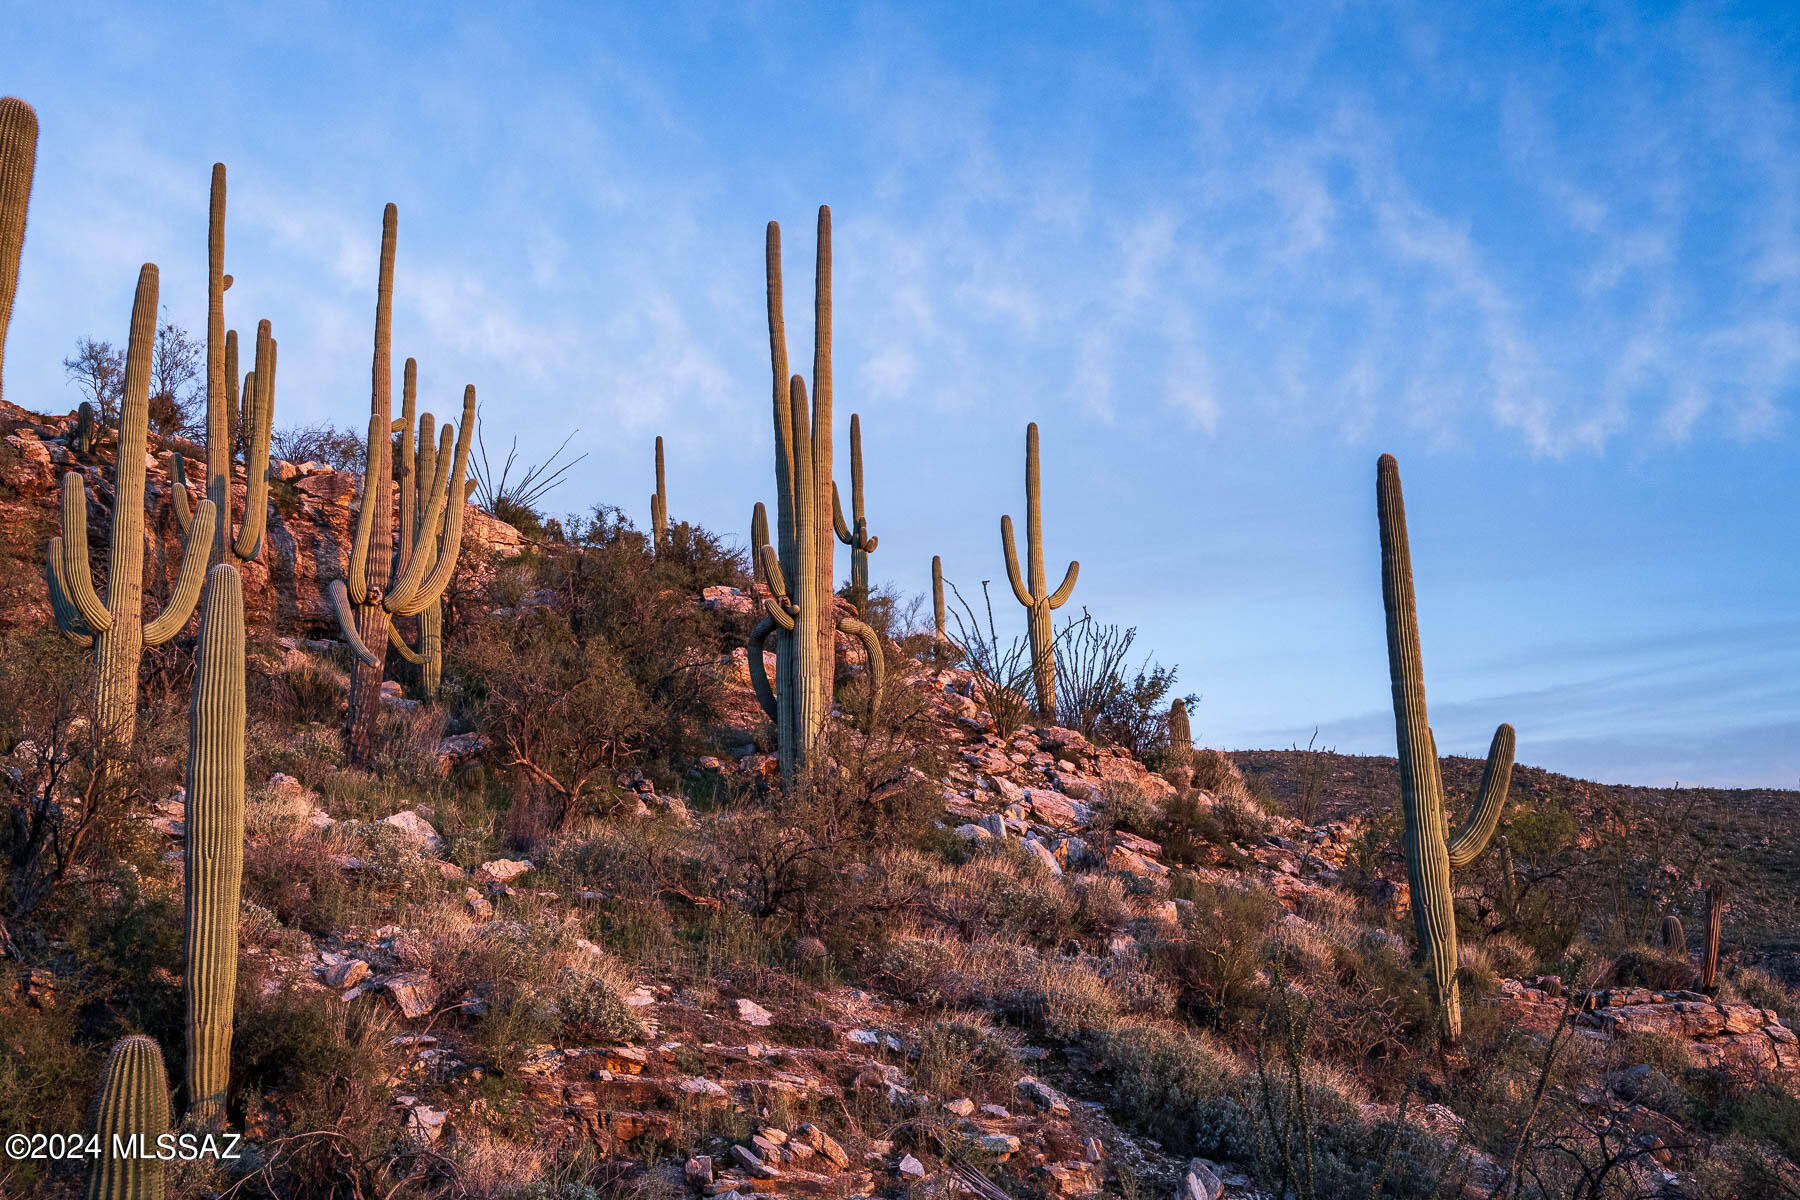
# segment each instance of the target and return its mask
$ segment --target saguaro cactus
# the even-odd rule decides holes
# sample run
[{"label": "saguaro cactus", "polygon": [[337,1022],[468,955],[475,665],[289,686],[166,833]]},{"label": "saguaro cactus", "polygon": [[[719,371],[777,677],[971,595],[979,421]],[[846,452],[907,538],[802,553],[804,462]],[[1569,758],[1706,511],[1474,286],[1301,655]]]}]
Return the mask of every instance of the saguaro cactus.
[{"label": "saguaro cactus", "polygon": [[1056,668],[1051,613],[1065,604],[1078,578],[1079,561],[1071,561],[1056,592],[1048,593],[1042,541],[1038,428],[1035,422],[1028,424],[1026,444],[1027,536],[1029,583],[1021,576],[1010,515],[1001,517],[1001,534],[1008,576],[1015,596],[1028,613],[1028,634],[1033,661],[1038,716],[1051,724],[1056,720]]},{"label": "saguaro cactus", "polygon": [[200,502],[187,533],[177,582],[161,613],[146,624],[142,612],[146,464],[149,376],[158,299],[158,269],[145,263],[138,279],[130,329],[119,423],[106,599],[102,601],[93,587],[87,536],[87,510],[83,472],[71,469],[63,479],[61,536],[51,539],[46,556],[46,579],[55,618],[63,635],[80,646],[94,646],[97,670],[94,707],[96,733],[116,752],[129,749],[134,736],[138,672],[143,647],[164,644],[178,633],[193,612],[204,577],[216,510],[210,500]]},{"label": "saguaro cactus", "polygon": [[1661,937],[1663,949],[1671,953],[1686,954],[1685,932],[1679,916],[1670,913],[1664,918],[1661,928]]},{"label": "saguaro cactus", "polygon": [[[404,465],[398,484],[401,494],[400,514],[401,556],[396,568],[404,574],[414,553],[430,556],[424,568],[429,572],[439,550],[445,520],[441,508],[434,528],[426,528],[425,519],[433,510],[430,488],[437,477],[438,452],[434,442],[434,418],[429,412],[418,417],[416,450],[411,426],[416,400],[415,384],[416,374],[414,360],[408,360],[405,380],[399,461]],[[388,623],[390,644],[405,660],[421,668],[421,689],[427,702],[435,698],[442,676],[442,599],[437,597],[418,615],[419,645],[416,651],[406,643],[395,622]]]},{"label": "saguaro cactus", "polygon": [[1434,739],[1428,723],[1412,571],[1397,462],[1388,454],[1378,461],[1377,500],[1382,551],[1382,578],[1404,818],[1403,846],[1406,858],[1412,914],[1420,952],[1442,1004],[1446,1039],[1453,1043],[1461,1039],[1460,1006],[1456,980],[1457,950],[1450,872],[1468,865],[1480,854],[1496,829],[1509,785],[1515,738],[1511,725],[1500,724],[1492,740],[1477,802],[1464,824],[1446,839],[1445,801]]},{"label": "saguaro cactus", "polygon": [[831,489],[833,523],[836,537],[851,548],[851,588],[858,604],[865,604],[870,589],[868,556],[877,549],[878,537],[870,535],[865,514],[861,444],[859,414],[852,413],[850,427],[853,525],[846,524],[835,481]]},{"label": "saguaro cactus", "polygon": [[[774,385],[773,406],[778,504],[777,546],[763,540],[752,549],[770,597],[764,601],[765,619],[752,631],[748,647],[750,672],[758,698],[777,727],[784,783],[791,783],[803,769],[831,707],[835,633],[830,631],[834,602],[830,564],[834,533],[824,514],[830,499],[830,214],[820,208],[818,266],[815,305],[815,377],[821,388],[810,407],[802,378],[788,375],[782,312],[779,226],[769,222],[766,243],[769,318]],[[879,703],[885,665],[879,640],[871,628],[856,618],[842,618],[835,623],[862,640],[869,662],[871,718]],[[762,647],[770,636],[777,636],[777,677],[773,688],[766,677]],[[767,518],[760,505],[753,519],[752,542],[767,537]]]},{"label": "saguaro cactus", "polygon": [[656,487],[651,499],[652,535],[652,549],[658,556],[665,551],[668,533],[668,521],[663,440],[660,435],[655,438],[655,473]]},{"label": "saguaro cactus", "polygon": [[219,563],[208,574],[190,714],[190,743],[186,777],[186,923],[184,945],[187,1050],[186,1075],[190,1114],[210,1123],[222,1115],[228,1083],[238,945],[238,919],[244,834],[245,644],[241,579],[235,566]]},{"label": "saguaro cactus", "polygon": [[1168,724],[1171,747],[1181,754],[1192,749],[1192,739],[1191,726],[1184,699],[1178,698],[1172,702],[1168,717]]},{"label": "saguaro cactus", "polygon": [[1705,894],[1707,903],[1705,940],[1701,968],[1701,990],[1710,995],[1715,989],[1722,934],[1722,920],[1724,909],[1724,891],[1722,886],[1716,882],[1707,886]]},{"label": "saguaro cactus", "polygon": [[70,439],[71,448],[79,454],[92,454],[96,446],[97,436],[97,422],[94,408],[90,402],[83,401],[79,407],[76,423]]},{"label": "saguaro cactus", "polygon": [[946,611],[941,556],[933,555],[931,568],[933,601],[934,629],[936,638],[942,641],[947,640],[946,625]]},{"label": "saguaro cactus", "polygon": [[[424,553],[414,530],[401,531],[415,543],[397,556],[393,546],[393,448],[390,435],[398,430],[391,413],[391,310],[398,209],[390,203],[385,208],[379,271],[372,376],[371,413],[361,502],[346,578],[331,581],[327,590],[343,634],[353,653],[346,749],[351,762],[364,763],[372,756],[391,618],[419,615],[440,598],[451,577],[459,551],[465,506],[473,481],[466,478],[467,458],[474,424],[475,388],[466,386],[460,432],[443,425],[425,514],[414,522],[420,530],[435,530],[442,521],[441,541],[434,554]],[[406,562],[391,587],[392,567],[397,558]],[[416,363],[407,360],[407,378],[415,378]]]},{"label": "saguaro cactus", "polygon": [[3,375],[5,341],[17,288],[28,206],[34,174],[38,127],[35,111],[22,99],[0,96],[0,379]]},{"label": "saguaro cactus", "polygon": [[[266,528],[268,500],[268,467],[275,384],[276,345],[268,319],[258,322],[254,371],[244,377],[241,415],[237,387],[237,332],[224,329],[223,297],[233,278],[223,272],[226,195],[226,167],[215,162],[211,180],[208,246],[208,269],[206,497],[215,505],[217,519],[210,561],[242,563],[258,557]],[[234,538],[231,526],[230,485],[238,441],[243,440],[246,493],[244,513]],[[172,463],[173,494],[177,524],[185,535],[191,522],[182,456],[177,452]]]},{"label": "saguaro cactus", "polygon": [[165,1193],[164,1165],[157,1155],[158,1139],[169,1132],[170,1111],[165,1064],[158,1044],[148,1036],[134,1035],[117,1040],[107,1057],[93,1111],[92,1126],[100,1142],[100,1154],[89,1160],[84,1200],[161,1200]]}]

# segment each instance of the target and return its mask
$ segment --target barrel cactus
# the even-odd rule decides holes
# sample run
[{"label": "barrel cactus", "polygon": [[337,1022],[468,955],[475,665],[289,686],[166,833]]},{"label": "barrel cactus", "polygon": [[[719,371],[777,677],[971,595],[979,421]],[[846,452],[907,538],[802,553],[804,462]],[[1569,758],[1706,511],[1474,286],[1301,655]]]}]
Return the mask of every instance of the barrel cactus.
[{"label": "barrel cactus", "polygon": [[242,585],[237,568],[221,563],[209,572],[198,648],[190,718],[190,743],[186,777],[186,921],[184,945],[187,1049],[186,1075],[190,1114],[207,1123],[221,1118],[228,1084],[238,946],[238,919],[244,833],[246,695]]},{"label": "barrel cactus", "polygon": [[1078,578],[1079,562],[1072,560],[1058,589],[1048,593],[1042,539],[1038,428],[1035,422],[1027,425],[1026,462],[1028,579],[1021,576],[1010,515],[1001,517],[1002,544],[1009,579],[1016,598],[1028,612],[1028,635],[1033,664],[1038,716],[1049,724],[1056,721],[1056,668],[1051,613],[1065,604]]},{"label": "barrel cactus", "polygon": [[1663,949],[1672,954],[1686,954],[1685,932],[1679,916],[1671,914],[1664,918],[1661,929],[1661,938]]},{"label": "barrel cactus", "polygon": [[[831,501],[830,458],[830,213],[822,207],[819,214],[814,367],[818,392],[809,406],[805,382],[797,375],[789,376],[782,311],[779,226],[770,221],[766,239],[767,291],[774,389],[773,420],[775,431],[778,545],[763,542],[751,549],[770,596],[764,600],[765,617],[751,633],[748,646],[752,682],[759,700],[777,727],[783,781],[791,785],[803,770],[831,709],[834,659],[833,596],[830,557],[835,535],[825,513]],[[869,662],[871,719],[879,703],[885,665],[878,637],[869,626],[852,616],[834,623],[862,640]],[[777,639],[777,675],[773,688],[766,677],[762,647],[771,636]],[[753,517],[753,541],[767,532],[766,513],[758,523]]]},{"label": "barrel cactus", "polygon": [[1476,804],[1464,823],[1446,837],[1445,801],[1435,742],[1427,717],[1415,597],[1402,494],[1396,460],[1384,454],[1378,461],[1377,492],[1387,637],[1396,724],[1404,824],[1403,839],[1413,920],[1420,952],[1440,1001],[1446,1039],[1453,1043],[1461,1039],[1460,1005],[1456,979],[1457,949],[1450,872],[1473,863],[1497,829],[1510,781],[1515,738],[1511,725],[1500,724],[1492,740]]},{"label": "barrel cactus", "polygon": [[879,538],[869,534],[865,511],[859,414],[852,413],[850,428],[853,523],[847,525],[836,485],[832,484],[832,511],[835,535],[851,549],[851,589],[857,605],[866,604],[870,585],[868,555],[876,550]]},{"label": "barrel cactus", "polygon": [[0,377],[3,377],[5,341],[17,289],[28,206],[34,175],[38,128],[36,112],[22,99],[0,96]]},{"label": "barrel cactus", "polygon": [[164,1165],[156,1156],[159,1139],[169,1132],[170,1112],[165,1063],[158,1044],[148,1036],[134,1035],[117,1040],[107,1057],[93,1111],[92,1127],[99,1140],[100,1153],[89,1160],[84,1200],[161,1200],[165,1193]]},{"label": "barrel cactus", "polygon": [[[276,346],[268,319],[258,322],[254,371],[244,378],[241,411],[238,393],[236,332],[224,330],[224,294],[233,278],[223,272],[226,195],[226,169],[223,163],[213,164],[209,208],[205,490],[217,513],[210,561],[239,563],[255,559],[260,554],[266,528],[268,501],[268,469],[275,388]],[[182,458],[178,453],[172,461],[173,495],[177,524],[185,536],[192,520]],[[231,525],[231,478],[238,442],[243,443],[246,496],[242,519],[234,535]]]},{"label": "barrel cactus", "polygon": [[158,269],[145,263],[138,279],[131,322],[119,422],[106,599],[102,600],[93,587],[87,533],[87,504],[82,471],[73,469],[64,475],[60,535],[50,540],[46,556],[46,580],[55,619],[65,638],[95,650],[97,670],[94,704],[95,730],[114,753],[128,750],[134,738],[139,665],[144,646],[163,645],[178,633],[194,611],[205,574],[215,515],[212,500],[199,503],[187,532],[177,581],[160,614],[146,623],[143,618],[144,513],[150,370],[158,300]]},{"label": "barrel cactus", "polygon": [[[346,578],[330,581],[327,591],[343,635],[353,652],[346,752],[353,763],[368,762],[373,753],[391,618],[419,615],[439,601],[453,573],[460,546],[465,506],[473,482],[465,476],[476,403],[474,386],[466,386],[460,432],[447,423],[442,428],[434,472],[426,487],[426,511],[415,519],[416,530],[402,530],[402,539],[413,541],[404,551],[394,549],[392,412],[391,379],[391,310],[398,209],[391,202],[384,211],[376,310],[370,418],[362,494]],[[420,531],[436,530],[441,520],[442,532],[435,553],[424,553]],[[416,373],[416,363],[408,359],[408,375]],[[406,563],[393,578],[394,562]]]}]

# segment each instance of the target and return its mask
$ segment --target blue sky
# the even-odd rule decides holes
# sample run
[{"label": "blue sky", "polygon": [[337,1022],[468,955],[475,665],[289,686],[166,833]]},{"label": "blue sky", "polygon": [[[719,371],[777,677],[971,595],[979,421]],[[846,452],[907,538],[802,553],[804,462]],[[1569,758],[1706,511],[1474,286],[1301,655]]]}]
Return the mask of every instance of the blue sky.
[{"label": "blue sky", "polygon": [[[420,6],[398,19],[371,5],[125,7],[64,3],[11,12],[5,90],[33,101],[42,125],[36,193],[6,365],[8,400],[63,411],[77,403],[57,364],[80,333],[121,340],[138,262],[158,261],[171,317],[203,327],[205,207],[210,163],[230,168],[229,318],[243,330],[270,316],[283,351],[279,422],[364,423],[381,205],[400,206],[394,352],[419,357],[423,395],[444,415],[473,381],[492,437],[516,430],[525,457],[548,453],[571,427],[586,458],[554,500],[561,509],[612,501],[647,522],[653,436],[667,438],[671,513],[744,538],[751,504],[773,490],[761,227],[784,224],[790,355],[809,365],[813,217],[819,202],[834,207],[839,459],[852,410],[862,414],[876,580],[919,592],[935,552],[965,591],[1002,579],[998,515],[1023,516],[1023,426],[1042,426],[1047,555],[1084,564],[1072,604],[1128,625],[1199,694],[1197,735],[1226,748],[1320,741],[1349,752],[1393,752],[1372,487],[1377,454],[1396,453],[1407,491],[1432,717],[1445,752],[1480,753],[1498,720],[1518,726],[1520,760],[1610,781],[1794,785],[1800,778],[1800,435],[1800,16],[1777,7],[1273,6],[1260,18],[1238,5],[826,5]],[[1002,585],[1002,619],[1023,626]]]}]

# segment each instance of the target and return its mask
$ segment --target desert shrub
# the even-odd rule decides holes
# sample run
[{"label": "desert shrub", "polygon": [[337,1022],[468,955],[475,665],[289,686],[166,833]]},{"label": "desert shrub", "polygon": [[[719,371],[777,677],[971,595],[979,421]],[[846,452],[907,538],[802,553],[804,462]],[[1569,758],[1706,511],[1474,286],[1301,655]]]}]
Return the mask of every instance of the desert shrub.
[{"label": "desert shrub", "polygon": [[965,1014],[930,1022],[920,1030],[918,1052],[913,1072],[920,1086],[933,1094],[948,1098],[965,1097],[986,1099],[1009,1087],[1018,1072],[1018,1062],[1013,1047],[979,1015]]},{"label": "desert shrub", "polygon": [[1116,830],[1152,839],[1157,838],[1164,828],[1163,813],[1156,803],[1149,799],[1135,783],[1121,780],[1106,781],[1093,825],[1093,830],[1098,836]]},{"label": "desert shrub", "polygon": [[1129,1124],[1182,1153],[1200,1154],[1231,1161],[1246,1161],[1254,1155],[1252,1130],[1232,1096],[1242,1071],[1230,1055],[1204,1036],[1152,1026],[1124,1026],[1094,1035],[1095,1057],[1106,1064],[1111,1080],[1110,1094],[1115,1109]]},{"label": "desert shrub", "polygon": [[1215,1027],[1231,1027],[1249,1018],[1261,968],[1268,958],[1269,937],[1283,910],[1266,892],[1202,884],[1198,889],[1192,909],[1184,913],[1177,930],[1146,945],[1148,960],[1175,984],[1183,1011],[1198,1022]]},{"label": "desert shrub", "polygon": [[[1087,737],[1120,745],[1159,769],[1168,751],[1167,701],[1177,676],[1176,668],[1163,668],[1149,657],[1134,671],[1126,665],[1136,636],[1136,629],[1098,623],[1085,608],[1080,618],[1070,617],[1056,636],[1058,722],[1083,733]],[[1198,697],[1187,698],[1197,705]]]},{"label": "desert shrub", "polygon": [[1756,966],[1734,966],[1726,975],[1724,981],[1730,996],[1765,1009],[1771,1010],[1792,1025],[1800,1023],[1800,992],[1784,983],[1767,971]]},{"label": "desert shrub", "polygon": [[1222,752],[1215,749],[1204,748],[1194,751],[1192,786],[1211,792],[1222,792],[1238,780],[1230,761]]},{"label": "desert shrub", "polygon": [[1149,836],[1163,843],[1165,861],[1179,865],[1190,866],[1209,861],[1213,856],[1212,849],[1226,847],[1232,839],[1227,834],[1225,826],[1211,808],[1202,804],[1198,792],[1184,791],[1164,802],[1162,818],[1150,832]]},{"label": "desert shrub", "polygon": [[1031,717],[1034,657],[1027,638],[1022,636],[1003,641],[997,632],[988,580],[982,583],[986,625],[951,581],[945,581],[956,603],[946,605],[949,624],[945,633],[965,667],[970,671],[981,699],[992,719],[992,732],[1004,740],[1009,738]]},{"label": "desert shrub", "polygon": [[1659,946],[1627,946],[1613,960],[1607,975],[1607,982],[1614,986],[1636,986],[1659,990],[1678,990],[1692,986],[1696,977],[1696,967],[1685,954],[1668,952]]},{"label": "desert shrub", "polygon": [[334,470],[355,473],[361,472],[367,449],[366,436],[325,422],[310,425],[284,427],[271,432],[271,457],[292,463],[317,462]]}]

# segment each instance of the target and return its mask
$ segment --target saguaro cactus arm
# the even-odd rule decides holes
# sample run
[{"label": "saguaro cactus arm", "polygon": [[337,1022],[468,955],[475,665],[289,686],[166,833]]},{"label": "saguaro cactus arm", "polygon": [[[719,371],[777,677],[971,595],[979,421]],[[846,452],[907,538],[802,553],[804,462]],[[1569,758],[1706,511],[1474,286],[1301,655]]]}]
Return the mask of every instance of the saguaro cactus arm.
[{"label": "saguaro cactus arm", "polygon": [[940,556],[934,555],[932,559],[931,574],[932,580],[935,633],[940,640],[946,638],[946,611],[941,560]]},{"label": "saguaro cactus arm", "polygon": [[749,673],[754,693],[762,708],[771,721],[778,721],[779,713],[777,700],[767,675],[764,648],[768,638],[775,635],[781,628],[772,616],[765,616],[751,632],[746,645]]},{"label": "saguaro cactus arm", "polygon": [[873,628],[859,619],[848,617],[840,617],[838,623],[839,628],[857,637],[863,645],[867,656],[869,676],[869,700],[867,718],[871,724],[878,714],[885,676],[885,660],[879,636]]},{"label": "saguaro cactus arm", "polygon": [[1010,515],[1002,515],[1001,520],[1001,531],[1003,552],[1008,579],[1016,598],[1021,605],[1028,608],[1033,606],[1036,602],[1021,573]]},{"label": "saguaro cactus arm", "polygon": [[387,627],[390,646],[401,655],[404,660],[413,665],[418,666],[424,666],[427,660],[425,656],[413,650],[405,641],[403,636],[395,625],[390,622]]},{"label": "saguaro cactus arm", "polygon": [[1508,793],[1515,749],[1515,731],[1510,724],[1502,723],[1496,730],[1491,743],[1475,805],[1463,822],[1446,841],[1451,869],[1458,870],[1467,867],[1482,853],[1498,826]]},{"label": "saguaro cactus arm", "polygon": [[769,535],[767,513],[763,502],[759,501],[754,504],[751,526],[751,537],[750,550],[753,572],[762,547],[769,544]]},{"label": "saguaro cactus arm", "polygon": [[158,646],[168,642],[185,626],[199,599],[208,561],[217,514],[211,499],[197,505],[184,545],[177,581],[160,614],[142,627],[145,645]]},{"label": "saguaro cactus arm", "polygon": [[358,659],[371,668],[380,668],[381,662],[363,642],[359,633],[345,582],[341,580],[332,580],[328,586],[328,595],[345,641]]},{"label": "saguaro cactus arm", "polygon": [[48,544],[45,559],[45,576],[55,622],[62,635],[73,644],[89,649],[94,644],[94,634],[82,619],[79,612],[68,598],[68,589],[62,578],[62,549],[60,537],[53,537]]},{"label": "saguaro cactus arm", "polygon": [[271,335],[271,323],[265,319],[258,324],[255,370],[247,377],[243,395],[245,447],[246,499],[243,519],[232,546],[232,552],[240,560],[255,559],[260,552],[267,524],[269,454],[275,391],[277,343]]},{"label": "saguaro cactus arm", "polygon": [[0,98],[0,374],[3,370],[6,335],[16,295],[29,200],[34,175],[38,128],[36,113],[24,100],[11,96]]},{"label": "saguaro cactus arm", "polygon": [[[433,478],[445,477],[452,481],[447,489],[434,486],[429,509],[420,520],[420,545],[416,545],[406,573],[384,598],[384,607],[394,616],[415,616],[440,598],[455,571],[468,496],[475,482],[465,476],[473,428],[477,394],[472,384],[465,387],[462,421],[455,435],[454,459],[447,470],[444,461],[450,450],[450,428],[443,428]],[[423,542],[435,540],[440,518],[443,532],[434,554],[424,553]],[[429,564],[429,574],[420,582],[415,575]],[[414,536],[413,531],[405,531],[405,536]]]},{"label": "saguaro cactus arm", "polygon": [[70,471],[63,477],[60,545],[62,560],[61,582],[64,587],[64,593],[90,632],[103,635],[112,631],[114,623],[112,614],[93,588],[87,533],[86,498],[83,475],[78,471]]}]

